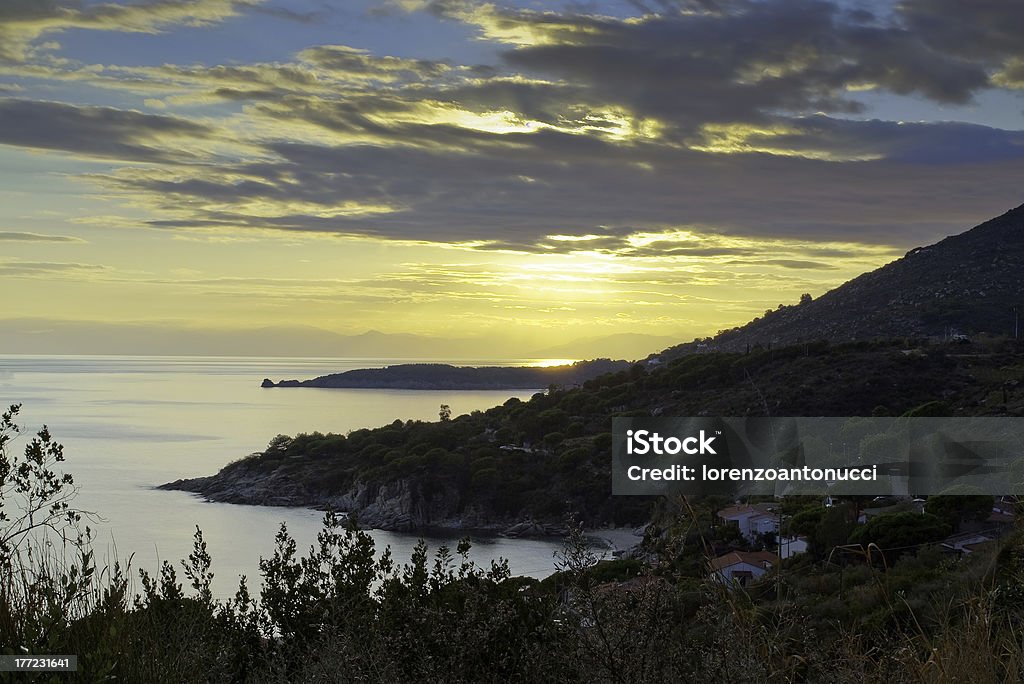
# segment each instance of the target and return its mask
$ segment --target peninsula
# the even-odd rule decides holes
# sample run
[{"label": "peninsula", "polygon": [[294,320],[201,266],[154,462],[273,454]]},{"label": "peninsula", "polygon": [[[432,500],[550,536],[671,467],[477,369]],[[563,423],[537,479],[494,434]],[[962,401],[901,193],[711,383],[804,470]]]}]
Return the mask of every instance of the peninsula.
[{"label": "peninsula", "polygon": [[627,361],[604,359],[599,359],[558,366],[542,367],[471,367],[434,363],[402,364],[379,368],[360,369],[321,376],[308,380],[283,380],[276,383],[269,379],[264,379],[261,386],[265,388],[288,387],[445,390],[542,389],[554,385],[562,387],[576,386],[606,373],[623,371],[631,366]]}]

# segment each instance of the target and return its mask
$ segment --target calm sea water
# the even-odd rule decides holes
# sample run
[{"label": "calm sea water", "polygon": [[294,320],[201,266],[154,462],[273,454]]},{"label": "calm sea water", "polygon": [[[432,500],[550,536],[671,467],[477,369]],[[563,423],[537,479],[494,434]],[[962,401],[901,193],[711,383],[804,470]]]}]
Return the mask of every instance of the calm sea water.
[{"label": "calm sea water", "polygon": [[[202,529],[213,557],[216,593],[223,597],[233,594],[240,574],[248,575],[250,587],[257,585],[259,557],[272,553],[274,533],[283,521],[303,549],[311,545],[320,526],[321,512],[302,509],[208,503],[189,493],[153,490],[154,486],[180,478],[212,474],[231,461],[263,448],[274,435],[314,431],[343,433],[356,428],[379,426],[400,419],[437,420],[439,405],[449,404],[455,415],[500,404],[512,396],[528,399],[532,392],[496,391],[428,391],[260,388],[261,379],[304,378],[361,367],[378,367],[400,362],[369,359],[266,359],[210,357],[100,357],[0,356],[0,404],[22,403],[20,422],[26,433],[14,446],[17,450],[43,424],[48,425],[55,439],[65,445],[66,465],[80,489],[75,505],[101,516],[95,548],[100,559],[132,558],[132,567],[154,571],[161,559],[176,562],[189,554],[196,525]],[[514,574],[542,577],[553,571],[553,553],[562,547],[560,542],[528,539],[476,538],[471,558],[484,566],[497,557],[507,558]],[[373,530],[378,549],[390,545],[397,560],[406,561],[419,536]],[[454,547],[455,539],[426,538],[432,549],[444,542]],[[529,362],[521,360],[505,362],[510,366]],[[473,361],[452,361],[461,365],[474,365]]]}]

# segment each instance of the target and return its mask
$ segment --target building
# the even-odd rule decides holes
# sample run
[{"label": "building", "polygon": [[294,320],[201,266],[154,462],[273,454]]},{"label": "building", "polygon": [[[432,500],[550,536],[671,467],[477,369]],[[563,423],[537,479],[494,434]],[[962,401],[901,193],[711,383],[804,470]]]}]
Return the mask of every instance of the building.
[{"label": "building", "polygon": [[983,546],[992,544],[998,535],[998,531],[990,531],[986,532],[966,532],[953,535],[945,539],[941,544],[942,550],[948,553],[964,556],[968,555],[982,548]]},{"label": "building", "polygon": [[769,552],[751,552],[733,551],[710,561],[709,565],[711,578],[723,583],[736,583],[741,586],[745,586],[760,579],[779,563],[779,559],[776,554]]},{"label": "building", "polygon": [[777,513],[773,512],[775,508],[775,504],[756,504],[752,505],[742,504],[723,509],[718,512],[717,517],[724,522],[737,525],[742,536],[750,541],[756,541],[759,536],[769,534],[779,534],[779,518]]},{"label": "building", "polygon": [[778,541],[779,554],[780,558],[784,560],[796,555],[806,552],[808,547],[808,540],[802,537],[781,537]]}]

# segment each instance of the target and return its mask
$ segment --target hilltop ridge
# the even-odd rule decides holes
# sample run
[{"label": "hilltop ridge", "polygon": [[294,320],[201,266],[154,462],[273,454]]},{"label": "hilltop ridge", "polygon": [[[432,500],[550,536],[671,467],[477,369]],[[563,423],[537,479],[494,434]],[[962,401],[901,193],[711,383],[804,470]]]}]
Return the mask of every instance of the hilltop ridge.
[{"label": "hilltop ridge", "polygon": [[900,337],[943,338],[955,334],[972,335],[977,334],[1014,335],[1015,307],[1024,307],[1024,204],[971,229],[933,244],[908,251],[905,256],[875,270],[859,276],[813,300],[779,308],[740,327],[719,332],[716,336],[671,347],[661,353],[669,357],[696,351],[744,351],[751,345],[782,345],[821,340],[833,343]]}]

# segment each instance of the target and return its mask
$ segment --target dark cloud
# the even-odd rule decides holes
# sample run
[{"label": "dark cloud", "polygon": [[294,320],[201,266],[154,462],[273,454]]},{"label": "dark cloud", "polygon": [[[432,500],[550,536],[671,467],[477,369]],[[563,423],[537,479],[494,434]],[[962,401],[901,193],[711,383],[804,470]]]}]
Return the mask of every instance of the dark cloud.
[{"label": "dark cloud", "polygon": [[896,10],[910,32],[938,51],[995,66],[1002,64],[1008,56],[1024,56],[1024,4],[1013,0],[972,0],[968,3],[957,0],[901,0]]},{"label": "dark cloud", "polygon": [[844,120],[819,115],[810,117],[776,120],[778,128],[746,137],[744,141],[751,149],[786,154],[795,152],[813,156],[817,154],[843,159],[878,157],[894,162],[930,164],[957,164],[1024,158],[1024,131],[1011,131],[973,124],[950,122],[901,122],[877,120]]},{"label": "dark cloud", "polygon": [[[843,251],[832,246],[806,259],[765,255],[722,241],[659,241],[636,246],[628,235],[685,228],[704,234],[914,245],[1020,202],[1019,178],[1024,166],[1024,133],[953,122],[913,123],[864,119],[861,89],[911,96],[935,104],[963,104],[995,83],[1024,82],[1017,41],[1020,11],[996,0],[981,0],[977,14],[952,0],[907,0],[882,14],[823,0],[640,0],[633,5],[644,15],[626,20],[601,14],[600,3],[575,3],[573,11],[539,12],[460,0],[403,3],[478,27],[480,35],[503,46],[497,64],[469,67],[448,62],[379,55],[341,45],[315,46],[298,53],[293,63],[208,66],[110,67],[101,75],[185,94],[182,101],[209,103],[208,96],[249,103],[239,117],[246,144],[263,147],[259,162],[244,159],[163,170],[158,164],[187,162],[179,140],[216,138],[208,124],[107,108],[0,99],[0,143],[155,164],[144,173],[113,173],[98,180],[158,212],[149,225],[161,228],[259,228],[472,244],[485,248],[561,253],[584,250],[643,257],[759,258],[761,264],[810,270]],[[211,22],[249,4],[227,0],[155,0],[132,11],[107,5],[71,8],[20,2],[5,6],[38,35],[75,23],[49,24],[56,15],[143,32],[171,24]]]},{"label": "dark cloud", "polygon": [[[485,247],[539,251],[606,250],[639,256],[663,254],[725,256],[731,246],[720,244],[668,244],[634,250],[620,240],[633,233],[682,227],[731,235],[911,245],[961,230],[987,215],[1021,202],[1018,180],[1024,172],[1024,158],[981,164],[914,164],[884,160],[844,163],[762,154],[711,155],[653,145],[624,147],[579,135],[547,132],[496,137],[513,139],[500,148],[487,146],[455,153],[446,148],[275,144],[271,148],[283,160],[208,170],[202,178],[110,178],[120,190],[143,194],[159,209],[175,213],[184,205],[193,209],[190,218],[167,218],[153,225],[164,227],[246,226],[445,242],[483,242]],[[329,208],[355,202],[391,207],[391,213],[329,216]],[[599,241],[550,241],[550,235],[598,235]],[[264,208],[257,216],[246,212],[256,199]]]},{"label": "dark cloud", "polygon": [[858,23],[832,3],[813,0],[775,0],[744,4],[739,12],[655,15],[633,22],[587,16],[557,23],[546,13],[504,10],[482,23],[497,26],[510,33],[514,26],[539,35],[537,44],[517,46],[504,55],[511,65],[532,72],[557,76],[570,82],[586,85],[598,100],[626,107],[635,114],[670,122],[688,133],[707,123],[762,121],[770,111],[855,113],[862,108],[847,87],[869,85],[903,95],[918,95],[942,103],[963,103],[989,84],[985,66],[940,50],[901,26]]},{"label": "dark cloud", "polygon": [[168,162],[182,159],[182,155],[169,144],[167,138],[210,138],[213,132],[206,126],[180,118],[153,115],[107,107],[76,106],[61,103],[18,99],[0,99],[0,144],[32,148],[63,151],[87,156],[135,161]]}]

